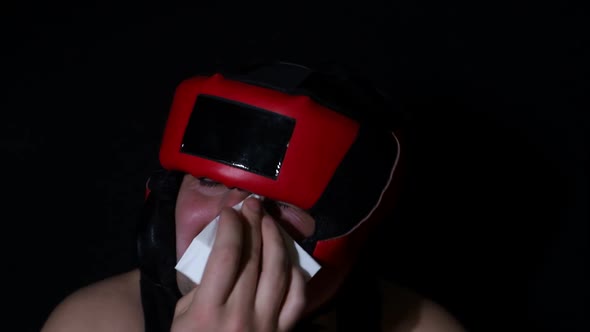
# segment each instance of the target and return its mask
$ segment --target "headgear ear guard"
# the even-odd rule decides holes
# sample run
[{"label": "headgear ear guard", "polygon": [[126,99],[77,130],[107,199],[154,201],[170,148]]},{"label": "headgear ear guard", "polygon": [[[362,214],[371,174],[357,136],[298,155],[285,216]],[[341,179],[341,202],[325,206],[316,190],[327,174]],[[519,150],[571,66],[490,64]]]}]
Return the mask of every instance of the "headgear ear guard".
[{"label": "headgear ear guard", "polygon": [[186,172],[198,177],[207,177],[231,187],[237,187],[271,199],[292,204],[308,211],[316,221],[316,230],[313,236],[303,241],[303,247],[323,265],[338,265],[354,254],[365,235],[362,229],[355,235],[359,225],[371,223],[385,193],[389,190],[399,153],[399,144],[394,133],[375,118],[377,110],[384,111],[385,105],[360,87],[299,65],[279,62],[256,67],[238,73],[219,73],[208,76],[197,76],[184,81],[178,86],[164,133],[160,153],[160,162],[165,169]]}]

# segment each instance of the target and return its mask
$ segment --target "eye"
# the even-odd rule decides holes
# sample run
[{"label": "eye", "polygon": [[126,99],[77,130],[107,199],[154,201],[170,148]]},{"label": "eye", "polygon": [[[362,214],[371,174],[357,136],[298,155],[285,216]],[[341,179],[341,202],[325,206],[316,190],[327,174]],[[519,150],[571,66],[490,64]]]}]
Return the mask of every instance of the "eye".
[{"label": "eye", "polygon": [[200,177],[202,178],[198,178],[199,184],[202,186],[208,187],[212,187],[221,186],[222,184],[208,178]]},{"label": "eye", "polygon": [[266,211],[274,217],[280,217],[281,215],[283,210],[287,210],[291,208],[291,206],[286,203],[278,201],[268,199],[264,199],[262,203]]},{"label": "eye", "polygon": [[203,194],[207,196],[216,196],[225,193],[228,189],[223,183],[204,177],[195,178],[194,185],[193,189],[197,192]]},{"label": "eye", "polygon": [[275,203],[279,208],[284,209],[290,209],[294,208],[294,207],[283,202],[277,201]]}]

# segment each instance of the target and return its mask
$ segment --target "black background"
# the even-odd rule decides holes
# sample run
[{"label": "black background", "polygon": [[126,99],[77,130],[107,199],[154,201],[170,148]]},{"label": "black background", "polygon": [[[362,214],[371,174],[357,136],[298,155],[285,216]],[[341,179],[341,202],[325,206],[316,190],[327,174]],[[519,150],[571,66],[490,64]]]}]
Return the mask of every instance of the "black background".
[{"label": "black background", "polygon": [[220,1],[186,6],[175,4],[160,5],[132,2],[90,4],[49,3],[2,4],[1,115],[3,263],[6,310],[19,331],[37,331],[53,306],[68,293],[83,285],[134,266],[134,219],[142,202],[144,181],[156,164],[158,142],[174,88],[181,79],[221,62],[272,55],[299,61],[335,60],[357,66],[395,99],[407,116],[407,149],[409,164],[404,194],[395,219],[376,237],[388,240],[376,245],[383,272],[443,304],[473,331],[527,330],[534,331],[589,331],[588,311],[588,131],[587,110],[588,78],[587,9],[569,2],[521,4],[496,2],[487,5],[444,2],[294,2],[282,4]]}]

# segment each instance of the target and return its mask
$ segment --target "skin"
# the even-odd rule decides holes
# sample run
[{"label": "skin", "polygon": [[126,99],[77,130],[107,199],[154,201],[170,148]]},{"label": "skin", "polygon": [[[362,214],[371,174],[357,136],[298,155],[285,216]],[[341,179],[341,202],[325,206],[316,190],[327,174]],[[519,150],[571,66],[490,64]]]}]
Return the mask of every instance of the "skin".
[{"label": "skin", "polygon": [[[308,283],[299,268],[291,264],[278,225],[287,230],[292,237],[299,238],[313,234],[315,225],[313,218],[303,210],[277,202],[264,203],[254,198],[248,198],[239,212],[230,208],[244,199],[251,193],[237,189],[231,189],[206,179],[199,179],[187,174],[182,183],[176,206],[177,260],[181,257],[192,240],[216,215],[221,215],[216,239],[200,285],[196,285],[179,273],[178,284],[183,296],[177,303],[171,332],[200,331],[289,331],[299,319],[312,312],[337,292],[350,267],[345,267],[339,271],[322,270]],[[144,331],[138,270],[129,272],[103,280],[74,292],[55,308],[42,328],[42,332],[67,331]],[[459,323],[439,305],[401,287],[383,282],[383,331],[464,331]],[[332,315],[328,313],[317,320],[329,325],[334,323]],[[330,278],[331,283],[319,285],[323,278]]]},{"label": "skin", "polygon": [[[236,189],[229,189],[220,184],[197,179],[190,175],[185,177],[180,190],[176,210],[177,220],[176,229],[178,234],[199,232],[214,218],[221,206],[220,222],[216,239],[211,252],[211,264],[207,263],[200,286],[194,285],[180,274],[178,279],[179,287],[185,295],[177,305],[172,331],[235,331],[240,330],[263,331],[288,331],[301,315],[305,307],[305,278],[297,267],[290,264],[283,239],[275,219],[265,212],[260,201],[252,197],[247,199],[239,212],[229,207],[238,203],[247,197],[250,193]],[[183,236],[177,240],[177,253],[178,259],[190,244],[191,236]],[[307,217],[303,211],[298,210],[288,216],[280,219],[297,227],[295,216],[301,214],[302,218]],[[296,210],[290,207],[279,207],[280,210]],[[282,218],[282,212],[276,215]]]},{"label": "skin", "polygon": [[[240,217],[234,215],[235,211],[229,208],[245,199],[251,193],[237,189],[229,189],[221,184],[205,179],[199,179],[187,174],[181,185],[176,207],[177,261],[188,248],[193,238],[204,229],[207,224],[221,212],[220,221],[226,219],[236,219]],[[266,218],[289,232],[290,236],[296,239],[311,236],[315,230],[315,223],[312,217],[304,211],[294,206],[278,202],[265,203],[264,206],[259,206],[259,201],[253,198],[249,198],[244,203],[244,207],[241,212],[246,214],[248,220],[252,221],[248,212],[250,208],[261,209],[261,214],[255,218]],[[307,295],[303,294],[307,299],[306,313],[312,311],[333,295],[347,274],[342,271],[321,271],[321,274],[317,275],[307,287]],[[188,293],[196,285],[179,273],[177,279],[180,290],[184,294]],[[267,241],[269,245],[277,244],[278,248],[270,248],[269,252],[276,252],[285,253],[284,244]],[[252,236],[256,236],[259,228],[257,220],[255,224]],[[329,286],[322,282],[324,278],[330,278]],[[240,232],[237,226],[228,232]],[[301,272],[296,270],[297,278]],[[280,258],[288,260],[288,256]],[[267,211],[271,211],[270,215]]]}]

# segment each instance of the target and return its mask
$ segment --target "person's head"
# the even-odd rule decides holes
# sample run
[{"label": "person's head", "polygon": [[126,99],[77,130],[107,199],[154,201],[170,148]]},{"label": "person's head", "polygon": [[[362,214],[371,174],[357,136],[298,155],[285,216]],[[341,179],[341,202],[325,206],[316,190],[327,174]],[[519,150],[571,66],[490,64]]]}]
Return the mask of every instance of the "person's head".
[{"label": "person's head", "polygon": [[[390,195],[395,188],[392,181],[400,153],[400,146],[392,124],[386,123],[387,112],[393,112],[380,94],[374,88],[342,71],[319,71],[292,63],[274,62],[188,78],[177,87],[160,149],[160,160],[166,179],[153,185],[167,187],[174,205],[173,213],[175,217],[174,248],[175,258],[180,259],[194,237],[225,207],[235,205],[252,193],[264,197],[263,206],[323,267],[309,282],[311,301],[322,302],[338,287],[355,261],[362,246],[375,222],[383,218],[391,207]],[[188,288],[180,277],[179,287],[184,293]]]}]

